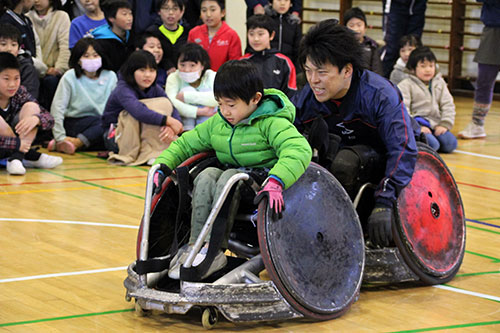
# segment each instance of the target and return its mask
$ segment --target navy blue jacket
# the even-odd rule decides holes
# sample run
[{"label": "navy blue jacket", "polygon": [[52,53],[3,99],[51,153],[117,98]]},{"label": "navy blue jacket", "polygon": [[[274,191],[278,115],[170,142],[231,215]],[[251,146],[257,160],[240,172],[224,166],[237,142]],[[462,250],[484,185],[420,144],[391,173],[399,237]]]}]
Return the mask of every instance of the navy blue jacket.
[{"label": "navy blue jacket", "polygon": [[399,90],[389,81],[377,74],[367,70],[361,70],[354,73],[349,90],[339,106],[333,102],[319,103],[308,84],[291,98],[296,108],[296,115],[295,124],[301,132],[308,123],[320,115],[325,117],[330,132],[339,135],[342,139],[341,146],[349,146],[357,144],[364,144],[372,147],[378,152],[385,155],[386,161],[385,176],[379,184],[375,194],[377,203],[389,205],[396,199],[401,189],[405,187],[411,180],[416,162],[417,150],[411,119],[404,105]]},{"label": "navy blue jacket", "polygon": [[483,2],[480,18],[484,25],[488,27],[500,27],[500,1],[496,0],[477,0],[477,2]]}]

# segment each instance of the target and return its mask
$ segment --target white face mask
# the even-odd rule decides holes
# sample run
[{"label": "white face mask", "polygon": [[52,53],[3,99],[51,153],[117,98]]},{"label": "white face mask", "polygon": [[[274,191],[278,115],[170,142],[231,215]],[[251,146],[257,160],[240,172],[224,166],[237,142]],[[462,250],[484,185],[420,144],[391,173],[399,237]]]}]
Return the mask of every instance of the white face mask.
[{"label": "white face mask", "polygon": [[81,65],[82,69],[88,72],[92,73],[97,71],[101,68],[102,64],[102,60],[100,56],[99,58],[89,59],[81,59]]},{"label": "white face mask", "polygon": [[193,72],[183,72],[179,71],[179,75],[181,79],[187,83],[192,83],[197,81],[200,77],[200,73],[199,71]]}]

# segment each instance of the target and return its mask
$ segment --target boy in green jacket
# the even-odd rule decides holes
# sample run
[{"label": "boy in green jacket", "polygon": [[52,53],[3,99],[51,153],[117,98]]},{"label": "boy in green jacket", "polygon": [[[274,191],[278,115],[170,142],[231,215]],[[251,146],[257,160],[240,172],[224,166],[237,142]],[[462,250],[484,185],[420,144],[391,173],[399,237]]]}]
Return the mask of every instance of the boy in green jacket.
[{"label": "boy in green jacket", "polygon": [[[224,171],[211,167],[204,170],[195,178],[192,199],[191,233],[189,243],[181,248],[170,264],[169,277],[178,279],[180,267],[185,261],[222,189],[230,177],[239,172],[238,168],[268,168],[268,176],[256,198],[256,203],[267,195],[271,208],[278,217],[284,207],[282,190],[291,186],[305,171],[311,160],[312,151],[307,141],[294,126],[295,108],[284,93],[275,89],[263,89],[263,83],[255,66],[246,60],[231,60],[222,65],[217,73],[214,84],[214,93],[219,105],[218,113],[192,130],[185,133],[157,158],[154,164],[162,164],[159,172],[162,177],[168,177],[172,170],[185,160],[199,152],[214,150],[219,161],[223,164],[234,166]],[[221,248],[226,248],[232,221],[229,217],[226,233],[220,250],[202,279],[225,267],[227,260]],[[193,266],[198,265],[206,257],[207,243],[195,258]],[[237,206],[238,194],[234,195],[232,206]],[[158,180],[155,186],[162,186]]]}]

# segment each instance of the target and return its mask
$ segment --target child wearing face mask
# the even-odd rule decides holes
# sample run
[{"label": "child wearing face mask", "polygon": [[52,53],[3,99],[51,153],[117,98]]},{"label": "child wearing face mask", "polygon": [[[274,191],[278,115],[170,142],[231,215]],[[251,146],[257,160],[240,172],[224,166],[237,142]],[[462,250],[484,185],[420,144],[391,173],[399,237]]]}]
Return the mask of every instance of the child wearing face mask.
[{"label": "child wearing face mask", "polygon": [[94,38],[83,38],[77,42],[72,50],[69,62],[71,69],[63,75],[57,88],[51,108],[51,113],[56,121],[52,130],[54,138],[49,144],[48,149],[68,154],[74,154],[76,150],[93,148],[98,149],[103,146],[102,140],[103,130],[100,120],[107,100],[117,82],[117,78],[114,72],[102,69],[102,50]]},{"label": "child wearing face mask", "polygon": [[208,54],[200,45],[193,43],[187,43],[181,47],[176,71],[168,76],[165,90],[174,107],[178,110],[182,118],[185,130],[189,130],[208,119],[216,113],[217,102],[214,97],[213,86],[216,74],[210,67],[210,59]]}]

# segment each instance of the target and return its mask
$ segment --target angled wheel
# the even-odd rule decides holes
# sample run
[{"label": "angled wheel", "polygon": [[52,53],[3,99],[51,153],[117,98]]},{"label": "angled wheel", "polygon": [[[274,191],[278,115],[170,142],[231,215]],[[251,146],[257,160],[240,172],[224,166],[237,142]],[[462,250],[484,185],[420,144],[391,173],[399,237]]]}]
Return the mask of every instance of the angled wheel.
[{"label": "angled wheel", "polygon": [[212,307],[207,307],[209,308],[205,308],[202,314],[201,322],[203,327],[208,330],[214,328],[218,321],[218,312],[216,308]]}]

